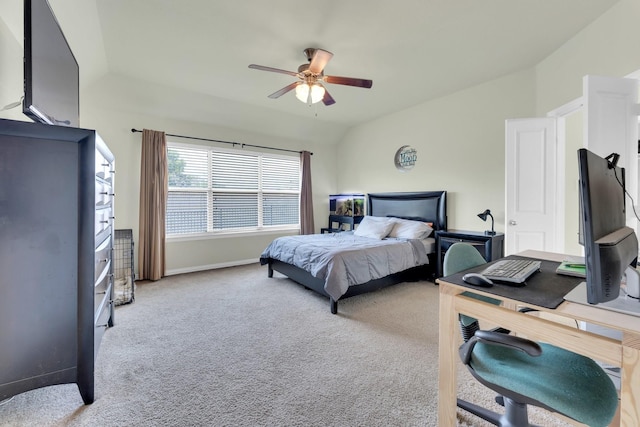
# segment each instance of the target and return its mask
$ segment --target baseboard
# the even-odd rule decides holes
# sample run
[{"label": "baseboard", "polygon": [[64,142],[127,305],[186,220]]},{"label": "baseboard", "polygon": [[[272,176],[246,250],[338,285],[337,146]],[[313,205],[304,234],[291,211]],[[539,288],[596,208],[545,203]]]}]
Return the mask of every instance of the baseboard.
[{"label": "baseboard", "polygon": [[166,270],[164,275],[168,276],[187,273],[209,270],[223,268],[245,265],[250,264],[257,263],[260,261],[257,259],[249,259],[245,260],[241,260],[224,263],[210,264],[209,265],[195,266],[182,268]]}]

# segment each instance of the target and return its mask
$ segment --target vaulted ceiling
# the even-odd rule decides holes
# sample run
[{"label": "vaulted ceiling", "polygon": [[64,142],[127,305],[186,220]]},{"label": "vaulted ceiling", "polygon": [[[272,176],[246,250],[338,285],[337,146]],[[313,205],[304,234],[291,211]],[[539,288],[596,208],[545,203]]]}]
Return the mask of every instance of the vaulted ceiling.
[{"label": "vaulted ceiling", "polygon": [[[326,139],[334,139],[351,126],[532,66],[550,54],[615,4],[618,0],[326,0],[318,3],[282,0],[49,0],[80,65],[83,94],[103,97],[122,110],[138,111],[215,124],[238,126],[255,131],[272,128],[284,136],[301,139],[310,132],[326,132]],[[275,100],[266,96],[296,80],[292,76],[249,69],[251,63],[294,71],[306,61],[303,49],[316,46],[335,54],[325,69],[325,74],[373,79],[372,89],[326,84],[337,103],[331,106],[302,104],[291,92]],[[21,8],[8,7],[2,12],[7,25],[18,35],[21,31]],[[20,5],[22,0],[10,0]]]}]

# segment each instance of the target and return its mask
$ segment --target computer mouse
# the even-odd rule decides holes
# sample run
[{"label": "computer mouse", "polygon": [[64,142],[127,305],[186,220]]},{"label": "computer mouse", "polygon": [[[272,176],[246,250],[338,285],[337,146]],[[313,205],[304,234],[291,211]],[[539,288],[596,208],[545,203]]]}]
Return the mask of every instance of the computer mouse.
[{"label": "computer mouse", "polygon": [[493,287],[493,281],[479,273],[468,273],[463,276],[463,281],[467,283],[475,286],[484,287]]}]

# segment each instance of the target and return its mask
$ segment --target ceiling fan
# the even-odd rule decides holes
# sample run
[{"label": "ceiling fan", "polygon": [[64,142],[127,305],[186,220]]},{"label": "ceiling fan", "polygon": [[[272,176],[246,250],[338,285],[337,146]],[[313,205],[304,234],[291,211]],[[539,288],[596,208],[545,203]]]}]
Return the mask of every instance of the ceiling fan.
[{"label": "ceiling fan", "polygon": [[297,98],[303,102],[311,104],[321,101],[328,106],[336,102],[321,83],[338,84],[366,88],[372,88],[372,80],[356,78],[332,76],[324,75],[324,68],[332,57],[333,53],[317,48],[308,48],[303,51],[309,63],[300,65],[297,72],[290,71],[264,66],[254,64],[250,64],[249,68],[266,71],[281,73],[293,76],[298,77],[299,81],[294,82],[275,92],[267,97],[275,99],[294,89],[295,89]]}]

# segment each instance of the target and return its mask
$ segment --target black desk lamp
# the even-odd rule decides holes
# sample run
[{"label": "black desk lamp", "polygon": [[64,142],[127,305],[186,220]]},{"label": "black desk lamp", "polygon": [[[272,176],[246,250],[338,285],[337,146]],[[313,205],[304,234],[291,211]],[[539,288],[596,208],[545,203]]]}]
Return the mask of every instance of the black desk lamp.
[{"label": "black desk lamp", "polygon": [[487,235],[495,235],[496,233],[494,230],[494,218],[491,213],[489,209],[487,209],[483,212],[476,215],[484,221],[486,221],[487,217],[487,216],[491,217],[491,230],[489,231],[490,230],[485,231],[486,236]]}]

